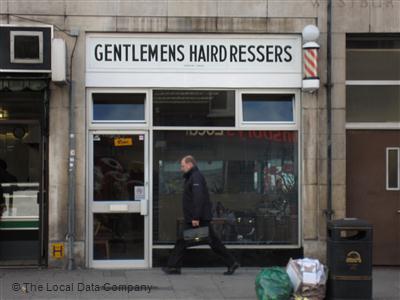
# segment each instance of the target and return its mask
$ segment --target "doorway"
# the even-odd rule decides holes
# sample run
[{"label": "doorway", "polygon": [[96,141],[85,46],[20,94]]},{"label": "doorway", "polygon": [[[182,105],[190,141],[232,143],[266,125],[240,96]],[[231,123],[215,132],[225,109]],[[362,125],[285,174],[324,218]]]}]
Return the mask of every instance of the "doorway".
[{"label": "doorway", "polygon": [[89,235],[90,239],[89,256],[89,266],[96,268],[149,268],[149,224],[148,217],[149,213],[148,188],[149,169],[148,164],[148,135],[146,131],[113,132],[104,132],[96,131],[90,133],[89,140],[90,145],[89,196],[90,200]]},{"label": "doorway", "polygon": [[43,92],[0,92],[0,204],[1,208],[0,217],[0,266],[33,266],[46,264],[46,251],[44,246],[47,242],[46,220],[47,162],[47,136],[46,129],[47,119]]},{"label": "doorway", "polygon": [[[367,220],[373,225],[373,265],[400,265],[400,200],[399,177],[398,177],[400,165],[398,159],[392,164],[388,159],[388,149],[395,149],[400,147],[400,131],[396,130],[348,130],[347,135],[347,209],[346,215],[349,217],[355,217]],[[396,180],[390,180],[390,173],[397,175]],[[390,188],[390,181],[395,181],[394,188]]]}]

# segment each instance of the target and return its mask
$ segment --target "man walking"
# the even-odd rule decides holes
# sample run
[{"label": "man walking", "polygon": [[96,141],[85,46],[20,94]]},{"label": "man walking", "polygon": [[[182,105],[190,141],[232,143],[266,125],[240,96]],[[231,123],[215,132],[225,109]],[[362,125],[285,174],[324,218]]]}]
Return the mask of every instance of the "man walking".
[{"label": "man walking", "polygon": [[[184,219],[184,229],[194,228],[200,226],[208,226],[209,230],[209,237],[208,242],[212,250],[221,257],[224,263],[228,268],[224,275],[232,275],[239,266],[235,259],[227,250],[217,236],[210,223],[212,219],[212,206],[210,199],[206,181],[198,168],[194,157],[189,155],[184,157],[181,161],[181,170],[185,179],[183,195],[182,199]],[[185,250],[188,246],[184,241],[183,236],[179,236],[169,258],[167,266],[162,269],[166,274],[180,274],[182,261]]]}]

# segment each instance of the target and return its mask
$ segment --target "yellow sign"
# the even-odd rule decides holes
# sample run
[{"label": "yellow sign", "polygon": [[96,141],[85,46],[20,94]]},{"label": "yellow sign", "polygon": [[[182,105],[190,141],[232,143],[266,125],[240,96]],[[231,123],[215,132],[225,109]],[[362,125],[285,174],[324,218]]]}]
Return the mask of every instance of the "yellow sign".
[{"label": "yellow sign", "polygon": [[114,138],[114,145],[117,147],[131,146],[133,145],[133,141],[132,138]]},{"label": "yellow sign", "polygon": [[51,254],[52,258],[56,259],[60,259],[64,258],[64,243],[53,243],[51,246]]}]

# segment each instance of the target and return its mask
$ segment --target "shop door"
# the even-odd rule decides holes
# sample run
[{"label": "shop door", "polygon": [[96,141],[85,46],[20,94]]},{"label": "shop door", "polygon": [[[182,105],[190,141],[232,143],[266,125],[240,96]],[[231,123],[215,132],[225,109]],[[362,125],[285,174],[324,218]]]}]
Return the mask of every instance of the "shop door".
[{"label": "shop door", "polygon": [[145,268],[149,266],[148,190],[148,145],[147,132],[135,132],[125,133],[113,133],[95,132],[90,135],[91,152],[90,165],[90,228],[89,236],[91,241],[90,252],[90,266],[96,268]]},{"label": "shop door", "polygon": [[44,255],[42,246],[44,234],[43,217],[44,202],[43,177],[43,143],[41,126],[39,121],[31,120],[32,121],[1,120],[0,125],[0,186],[2,213],[0,213],[0,266],[23,266],[40,264]]},{"label": "shop door", "polygon": [[362,218],[373,224],[373,265],[400,265],[400,190],[387,190],[386,185],[386,170],[387,166],[386,155],[386,149],[392,147],[400,147],[400,131],[366,130],[353,130],[347,132],[347,216]]}]

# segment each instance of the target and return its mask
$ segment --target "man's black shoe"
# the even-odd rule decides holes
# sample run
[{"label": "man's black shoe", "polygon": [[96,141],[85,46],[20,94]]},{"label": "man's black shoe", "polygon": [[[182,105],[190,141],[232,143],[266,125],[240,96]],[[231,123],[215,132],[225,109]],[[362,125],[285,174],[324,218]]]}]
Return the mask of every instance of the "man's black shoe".
[{"label": "man's black shoe", "polygon": [[222,274],[226,275],[233,275],[236,269],[239,268],[240,265],[239,265],[236,261],[233,265],[228,267],[227,271]]},{"label": "man's black shoe", "polygon": [[162,267],[162,271],[167,274],[172,275],[177,275],[181,274],[181,270],[180,268],[166,267]]}]

